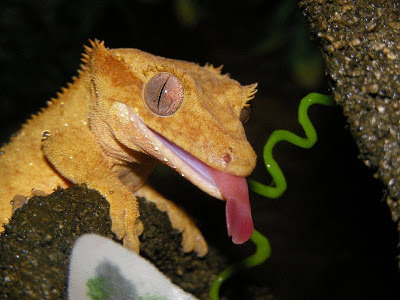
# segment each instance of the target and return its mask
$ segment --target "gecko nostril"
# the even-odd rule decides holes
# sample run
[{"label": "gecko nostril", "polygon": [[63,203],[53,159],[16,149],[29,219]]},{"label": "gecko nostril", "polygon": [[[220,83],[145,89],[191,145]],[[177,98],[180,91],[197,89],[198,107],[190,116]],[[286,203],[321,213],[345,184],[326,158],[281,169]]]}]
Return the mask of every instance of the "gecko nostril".
[{"label": "gecko nostril", "polygon": [[223,162],[226,164],[230,163],[231,161],[231,157],[229,153],[225,153],[222,157]]}]

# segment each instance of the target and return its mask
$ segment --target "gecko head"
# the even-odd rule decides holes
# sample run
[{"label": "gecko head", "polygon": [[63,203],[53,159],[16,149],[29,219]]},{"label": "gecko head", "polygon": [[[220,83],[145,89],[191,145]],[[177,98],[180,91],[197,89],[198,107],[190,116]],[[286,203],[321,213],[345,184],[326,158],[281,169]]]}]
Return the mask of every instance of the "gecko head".
[{"label": "gecko head", "polygon": [[157,159],[175,169],[195,185],[214,197],[227,200],[227,215],[228,233],[233,236],[234,242],[241,243],[248,239],[253,231],[246,178],[253,170],[256,162],[256,155],[246,138],[241,118],[248,113],[248,102],[255,94],[256,84],[243,86],[228,76],[221,74],[221,68],[215,68],[211,65],[201,66],[194,63],[158,57],[135,49],[106,49],[102,43],[93,42],[84,59],[91,74],[92,85],[96,100],[93,104],[115,115],[108,124],[116,140],[126,148],[142,152]]}]

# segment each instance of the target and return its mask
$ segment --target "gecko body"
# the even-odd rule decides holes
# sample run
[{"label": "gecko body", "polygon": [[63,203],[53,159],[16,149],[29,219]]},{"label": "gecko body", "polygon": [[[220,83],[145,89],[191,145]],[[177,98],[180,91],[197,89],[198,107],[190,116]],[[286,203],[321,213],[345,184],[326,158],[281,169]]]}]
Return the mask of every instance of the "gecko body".
[{"label": "gecko body", "polygon": [[32,116],[0,151],[0,221],[7,223],[12,214],[12,200],[22,197],[29,197],[36,192],[50,193],[56,188],[85,183],[89,187],[97,190],[109,201],[112,229],[128,248],[139,252],[139,236],[142,229],[138,220],[139,214],[135,195],[143,196],[156,203],[158,208],[167,212],[174,228],[183,232],[183,247],[185,251],[195,250],[201,255],[207,254],[207,245],[194,223],[182,210],[152,189],[145,181],[157,163],[161,162],[173,168],[198,187],[214,197],[227,200],[227,219],[228,231],[234,242],[241,243],[249,238],[253,229],[245,177],[251,173],[255,166],[256,156],[246,138],[240,116],[255,92],[255,85],[243,86],[209,65],[202,67],[194,63],[158,57],[136,49],[107,49],[102,42],[94,41],[86,49],[78,76],[37,114]]}]

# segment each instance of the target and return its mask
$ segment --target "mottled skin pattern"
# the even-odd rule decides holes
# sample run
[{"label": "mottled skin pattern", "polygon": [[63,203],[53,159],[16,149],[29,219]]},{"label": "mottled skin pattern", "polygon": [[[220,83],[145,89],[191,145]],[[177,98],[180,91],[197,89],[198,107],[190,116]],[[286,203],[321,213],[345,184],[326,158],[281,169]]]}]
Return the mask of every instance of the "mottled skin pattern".
[{"label": "mottled skin pattern", "polygon": [[[165,199],[145,183],[158,160],[174,168],[192,182],[214,197],[223,198],[218,189],[201,181],[193,171],[166,149],[153,133],[157,133],[176,144],[207,165],[223,172],[240,176],[249,176],[255,165],[256,157],[246,138],[239,116],[242,109],[255,92],[255,85],[243,86],[211,66],[201,67],[194,63],[162,58],[134,49],[107,49],[102,42],[94,41],[86,50],[78,77],[58,94],[57,98],[48,102],[48,106],[31,118],[1,151],[0,162],[0,218],[5,224],[12,215],[12,200],[30,196],[36,191],[51,193],[55,187],[67,187],[73,184],[85,183],[89,187],[97,190],[109,201],[113,230],[129,249],[139,251],[139,236],[142,230],[135,195],[141,195],[156,203],[159,209],[167,212],[174,227],[183,232],[183,251],[195,251],[200,255],[207,254],[207,246],[201,234],[188,216],[171,202]],[[159,116],[149,111],[143,100],[143,87],[150,78],[161,72],[171,73],[181,81],[185,91],[183,105],[170,116]]]}]

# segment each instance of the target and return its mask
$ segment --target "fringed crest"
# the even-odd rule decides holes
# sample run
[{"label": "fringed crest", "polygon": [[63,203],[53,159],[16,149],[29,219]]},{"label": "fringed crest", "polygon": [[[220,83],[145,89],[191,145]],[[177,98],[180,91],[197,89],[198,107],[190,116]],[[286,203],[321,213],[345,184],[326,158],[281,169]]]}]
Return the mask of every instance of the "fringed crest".
[{"label": "fringed crest", "polygon": [[221,65],[218,67],[214,67],[214,65],[209,63],[207,63],[204,65],[204,69],[205,68],[210,71],[218,75],[222,75],[221,73],[224,66],[225,65]]},{"label": "fringed crest", "polygon": [[254,83],[249,85],[244,86],[245,90],[245,102],[244,106],[248,106],[251,104],[247,103],[254,98],[257,91],[257,87],[258,83]]},{"label": "fringed crest", "polygon": [[80,69],[79,68],[78,73],[80,76],[83,71],[87,70],[87,66],[90,61],[90,59],[94,52],[98,50],[106,50],[105,46],[104,45],[104,41],[101,41],[96,39],[94,40],[89,40],[90,46],[86,45],[84,45],[84,52],[82,53]]}]

